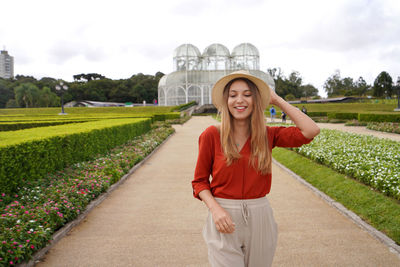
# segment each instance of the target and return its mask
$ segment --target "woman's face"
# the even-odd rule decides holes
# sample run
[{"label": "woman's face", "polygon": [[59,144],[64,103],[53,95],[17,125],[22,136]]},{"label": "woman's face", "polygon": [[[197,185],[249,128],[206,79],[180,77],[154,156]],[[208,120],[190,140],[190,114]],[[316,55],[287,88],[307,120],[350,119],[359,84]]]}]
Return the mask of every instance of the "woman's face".
[{"label": "woman's face", "polygon": [[249,87],[245,81],[241,80],[237,80],[231,84],[229,91],[228,98],[228,108],[234,119],[239,120],[245,120],[249,118],[253,110],[253,96],[251,91]]}]

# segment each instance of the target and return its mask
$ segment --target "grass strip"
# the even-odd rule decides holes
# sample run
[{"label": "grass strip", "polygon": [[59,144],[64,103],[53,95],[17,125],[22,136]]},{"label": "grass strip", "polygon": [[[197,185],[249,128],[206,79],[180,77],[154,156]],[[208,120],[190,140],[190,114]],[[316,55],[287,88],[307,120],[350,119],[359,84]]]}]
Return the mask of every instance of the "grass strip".
[{"label": "grass strip", "polygon": [[355,180],[337,172],[323,165],[318,164],[311,160],[292,151],[282,148],[275,148],[272,155],[276,160],[300,176],[315,187],[343,205],[347,208],[355,213],[368,223],[391,238],[398,244],[400,244],[400,202],[386,196]]}]

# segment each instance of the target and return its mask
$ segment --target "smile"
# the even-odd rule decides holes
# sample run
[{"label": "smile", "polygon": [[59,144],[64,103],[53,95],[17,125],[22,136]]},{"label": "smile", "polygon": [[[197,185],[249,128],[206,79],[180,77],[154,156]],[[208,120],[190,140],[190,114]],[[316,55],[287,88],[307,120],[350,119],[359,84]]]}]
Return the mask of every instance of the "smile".
[{"label": "smile", "polygon": [[236,110],[240,112],[242,112],[246,110],[248,108],[243,106],[239,106],[234,108],[236,109]]}]

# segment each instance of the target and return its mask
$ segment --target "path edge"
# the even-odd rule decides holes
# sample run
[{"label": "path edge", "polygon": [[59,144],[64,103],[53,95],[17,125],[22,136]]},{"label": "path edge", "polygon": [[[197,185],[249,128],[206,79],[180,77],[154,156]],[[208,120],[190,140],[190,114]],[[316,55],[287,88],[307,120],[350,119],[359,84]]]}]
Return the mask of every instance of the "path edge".
[{"label": "path edge", "polygon": [[127,174],[124,175],[120,180],[109,187],[106,191],[101,194],[95,199],[91,201],[83,212],[74,220],[68,223],[61,228],[52,235],[53,237],[50,244],[35,253],[30,261],[26,263],[22,263],[16,266],[23,267],[32,267],[45,256],[50,249],[51,249],[63,238],[76,226],[80,224],[89,214],[93,209],[99,205],[116,189],[120,186],[139,168],[156,152],[173,136],[175,135],[176,131],[175,131],[170,135],[160,144],[148,155],[141,161],[132,167]]},{"label": "path edge", "polygon": [[272,162],[285,171],[299,182],[311,190],[315,194],[321,198],[327,203],[331,206],[335,208],[342,214],[351,220],[359,227],[364,230],[368,233],[373,237],[388,247],[389,251],[395,254],[400,258],[400,246],[395,243],[396,242],[382,232],[378,230],[363,220],[356,214],[344,206],[340,203],[334,200],[326,194],[321,191],[308,182],[288,168],[273,158]]}]

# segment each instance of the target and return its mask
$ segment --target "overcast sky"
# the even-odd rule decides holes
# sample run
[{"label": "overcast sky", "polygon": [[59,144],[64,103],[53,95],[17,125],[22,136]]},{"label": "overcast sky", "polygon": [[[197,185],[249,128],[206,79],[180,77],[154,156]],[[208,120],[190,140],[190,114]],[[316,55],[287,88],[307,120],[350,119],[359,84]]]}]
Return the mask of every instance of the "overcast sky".
[{"label": "overcast sky", "polygon": [[280,67],[287,77],[292,71],[298,71],[303,78],[304,83],[310,83],[319,89],[321,95],[326,96],[322,84],[338,69],[342,76],[357,79],[360,75],[370,84],[381,71],[387,71],[395,82],[400,74],[400,2],[396,0],[328,0],[277,0],[273,1],[251,0],[148,0],[141,1],[65,0],[16,0],[1,2],[0,29],[0,49],[6,48],[15,61],[14,74],[30,75],[36,78],[50,77],[72,81],[74,73],[98,73],[113,79],[125,79],[140,72],[153,75],[158,71],[168,74],[173,71],[173,50],[181,44],[190,43],[198,47],[201,53],[211,43],[221,43],[231,51],[239,43],[250,42],[259,49],[261,70],[265,71],[269,68]]}]

